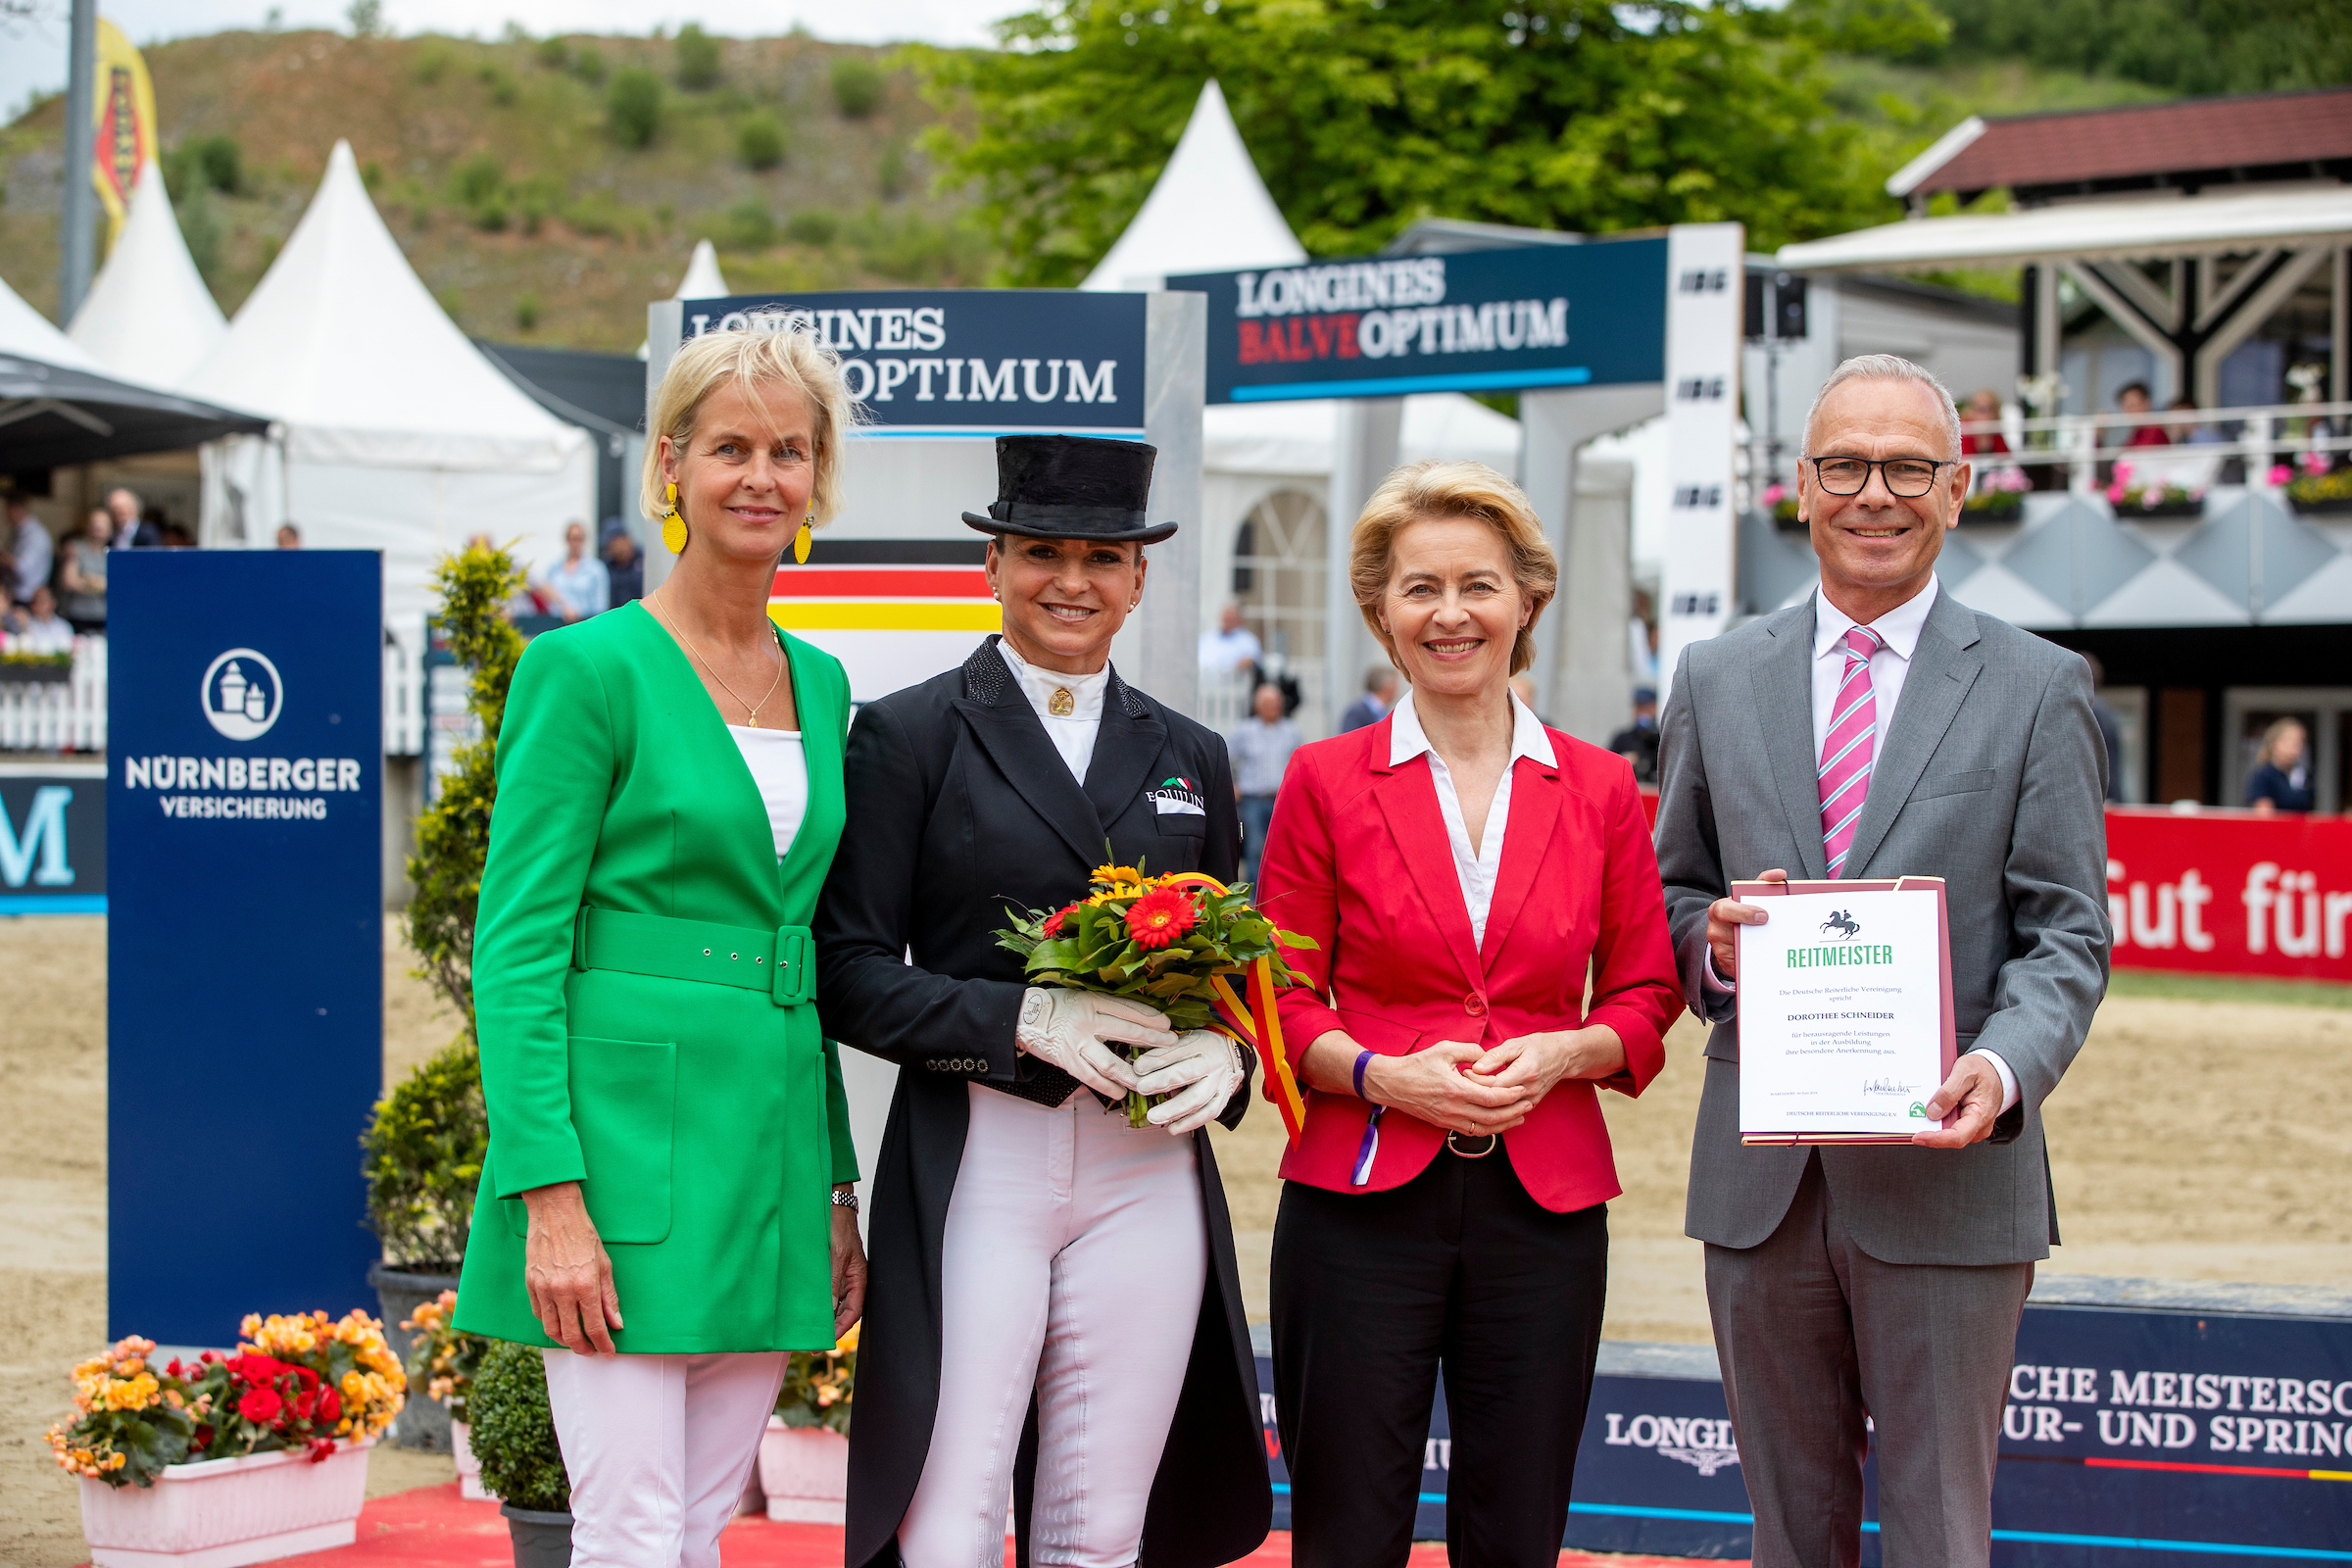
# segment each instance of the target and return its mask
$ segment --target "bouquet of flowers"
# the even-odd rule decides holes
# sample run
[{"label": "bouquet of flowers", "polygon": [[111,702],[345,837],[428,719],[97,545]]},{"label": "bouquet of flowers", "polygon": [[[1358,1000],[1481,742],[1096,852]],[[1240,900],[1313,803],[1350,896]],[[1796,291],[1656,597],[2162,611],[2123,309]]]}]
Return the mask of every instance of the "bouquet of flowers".
[{"label": "bouquet of flowers", "polygon": [[399,1327],[414,1334],[406,1374],[412,1384],[421,1380],[428,1396],[443,1403],[453,1422],[466,1422],[466,1398],[482,1359],[492,1342],[488,1338],[456,1329],[452,1321],[458,1293],[444,1290],[435,1300],[422,1303]]},{"label": "bouquet of flowers", "polygon": [[245,1317],[235,1356],[208,1350],[193,1364],[175,1358],[160,1371],[149,1362],[154,1342],[131,1336],[74,1370],[76,1415],[46,1434],[58,1463],[70,1472],[116,1486],[149,1487],[169,1465],[306,1448],[315,1463],[334,1453],[337,1441],[372,1438],[390,1424],[405,1398],[406,1378],[376,1320],[356,1308],[337,1323],[321,1313]]},{"label": "bouquet of flowers", "polygon": [[860,1325],[853,1325],[830,1351],[800,1351],[792,1353],[774,1411],[789,1428],[823,1428],[845,1435],[849,1433]]},{"label": "bouquet of flowers", "polygon": [[[1279,929],[1252,905],[1247,884],[1230,888],[1200,872],[1149,876],[1139,867],[1105,864],[1093,869],[1087,896],[1053,911],[1005,912],[1012,925],[998,932],[999,945],[1022,956],[1025,975],[1035,984],[1128,998],[1161,1010],[1177,1032],[1214,1027],[1258,1049],[1284,1092],[1279,1100],[1288,1121],[1298,1104],[1287,1058],[1263,1042],[1280,1038],[1273,1010],[1272,989],[1301,981],[1283,959],[1281,948],[1312,949],[1311,939]],[[1154,1098],[1131,1092],[1124,1102],[1130,1126],[1144,1127]],[[1231,983],[1244,975],[1250,1000],[1245,1004]],[[1114,1042],[1113,1047],[1132,1060],[1142,1050]]]}]

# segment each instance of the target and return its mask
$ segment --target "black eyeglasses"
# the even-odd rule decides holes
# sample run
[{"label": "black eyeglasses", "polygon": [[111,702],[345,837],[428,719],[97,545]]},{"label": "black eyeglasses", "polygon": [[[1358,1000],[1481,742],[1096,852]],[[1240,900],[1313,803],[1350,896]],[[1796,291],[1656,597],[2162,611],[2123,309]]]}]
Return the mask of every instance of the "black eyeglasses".
[{"label": "black eyeglasses", "polygon": [[1871,460],[1849,457],[1817,457],[1801,460],[1813,464],[1819,484],[1828,494],[1852,497],[1866,488],[1873,468],[1881,470],[1886,489],[1896,497],[1911,499],[1927,495],[1934,487],[1940,467],[1955,466],[1956,460],[1938,462],[1915,459]]}]

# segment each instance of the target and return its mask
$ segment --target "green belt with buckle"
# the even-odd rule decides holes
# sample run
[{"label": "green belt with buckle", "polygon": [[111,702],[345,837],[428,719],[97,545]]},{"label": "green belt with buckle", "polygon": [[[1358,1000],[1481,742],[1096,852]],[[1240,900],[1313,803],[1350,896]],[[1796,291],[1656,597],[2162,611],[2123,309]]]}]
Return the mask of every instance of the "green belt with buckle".
[{"label": "green belt with buckle", "polygon": [[778,1006],[807,1004],[813,995],[812,941],[808,926],[787,925],[767,930],[583,906],[575,919],[571,965],[578,970],[598,969],[765,992]]}]

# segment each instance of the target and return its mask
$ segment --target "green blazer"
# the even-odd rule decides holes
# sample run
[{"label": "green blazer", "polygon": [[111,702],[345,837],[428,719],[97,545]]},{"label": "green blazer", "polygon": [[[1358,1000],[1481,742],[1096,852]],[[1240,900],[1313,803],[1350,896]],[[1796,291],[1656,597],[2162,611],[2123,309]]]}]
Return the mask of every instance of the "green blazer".
[{"label": "green blazer", "polygon": [[[848,679],[835,659],[782,632],[808,769],[808,812],[780,866],[763,803],[734,741],[682,650],[638,602],[534,639],[515,670],[498,748],[496,798],[476,926],[473,983],[490,1139],[456,1308],[460,1328],[512,1341],[550,1346],[524,1292],[525,1190],[575,1179],[611,1256],[624,1328],[613,1335],[621,1351],[671,1353],[828,1348],[833,1344],[829,1188],[858,1176],[835,1046],[822,1039],[802,968],[791,985],[758,989],[779,959],[806,965],[808,925],[843,827],[842,752],[849,709]],[[718,965],[717,982],[681,977]]]}]

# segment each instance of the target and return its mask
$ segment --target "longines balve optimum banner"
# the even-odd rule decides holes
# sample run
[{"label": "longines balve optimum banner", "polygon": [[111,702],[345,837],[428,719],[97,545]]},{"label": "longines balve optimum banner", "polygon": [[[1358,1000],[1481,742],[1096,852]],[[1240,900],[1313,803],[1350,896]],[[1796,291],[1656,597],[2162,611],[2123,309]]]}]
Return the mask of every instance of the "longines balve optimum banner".
[{"label": "longines balve optimum banner", "polygon": [[170,1345],[229,1346],[241,1314],[371,1305],[367,1274],[378,1246],[367,1229],[359,1140],[382,1081],[381,556],[371,551],[119,551],[110,567],[110,740],[105,788],[108,890],[109,1337],[136,1333]]}]

